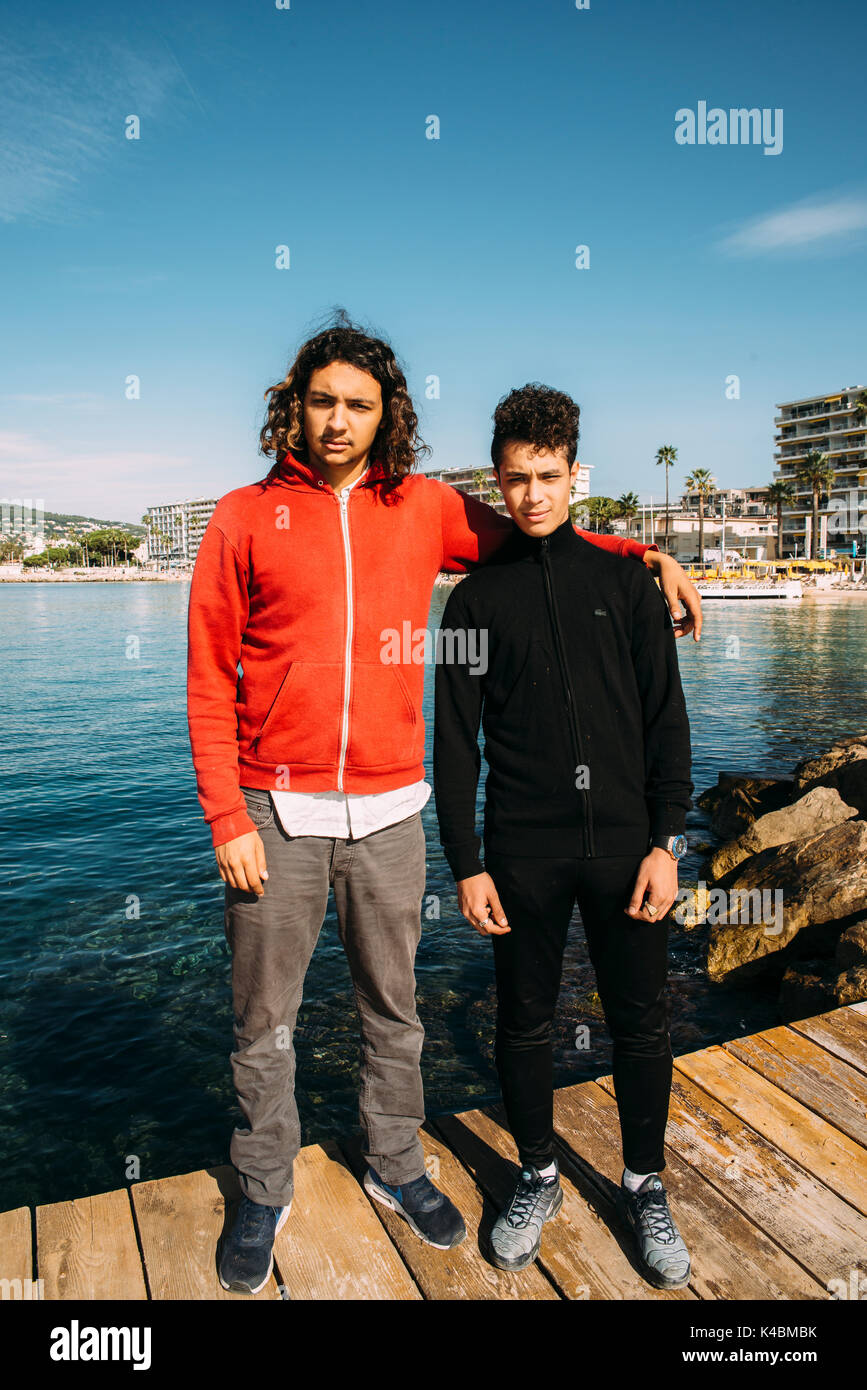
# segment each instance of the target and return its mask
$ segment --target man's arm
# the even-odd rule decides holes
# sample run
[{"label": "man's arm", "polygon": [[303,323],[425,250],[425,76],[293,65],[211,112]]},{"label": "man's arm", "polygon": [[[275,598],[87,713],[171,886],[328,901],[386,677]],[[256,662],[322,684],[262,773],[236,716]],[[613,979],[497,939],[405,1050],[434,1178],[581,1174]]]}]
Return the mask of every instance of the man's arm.
[{"label": "man's arm", "polygon": [[675,639],[663,596],[650,576],[642,573],[637,578],[632,619],[631,653],[643,710],[645,757],[645,792],[653,836],[670,836],[684,833],[686,813],[692,804],[690,729],[680,675]]},{"label": "man's arm", "polygon": [[[479,855],[481,842],[476,830],[476,797],[481,764],[478,736],[483,700],[484,676],[472,673],[467,661],[437,661],[435,674],[435,710],[433,756],[434,794],[442,848],[455,879],[460,880],[484,872]],[[459,585],[449,597],[442,619],[442,629],[454,633],[465,632],[469,625]],[[468,642],[462,646],[459,637],[453,637],[450,644],[451,654],[468,650]]]},{"label": "man's arm", "polygon": [[[441,570],[465,573],[491,557],[513,530],[511,519],[497,512],[487,504],[437,480],[430,479],[430,485],[439,488],[441,504],[442,550]],[[693,631],[695,640],[699,641],[702,623],[700,595],[674,557],[661,554],[655,544],[646,545],[630,538],[593,533],[575,527],[576,532],[585,540],[604,549],[642,561],[654,576],[660,578],[665,598],[675,623],[675,636],[679,637]],[[685,619],[681,605],[688,611]]]},{"label": "man's arm", "polygon": [[201,541],[192,577],[188,617],[187,705],[189,734],[200,802],[211,831],[214,848],[257,829],[248,813],[240,787],[236,703],[241,642],[249,611],[246,565],[232,543],[212,518]]},{"label": "man's arm", "polygon": [[[481,935],[506,934],[510,929],[495,887],[479,858],[480,842],[475,823],[475,805],[481,761],[478,738],[484,690],[482,674],[473,674],[466,661],[436,663],[434,749],[433,761],[435,798],[442,847],[457,884],[459,911]],[[443,630],[465,634],[471,624],[458,588],[447,602],[442,621]],[[451,637],[451,654],[471,649],[468,641]]]}]

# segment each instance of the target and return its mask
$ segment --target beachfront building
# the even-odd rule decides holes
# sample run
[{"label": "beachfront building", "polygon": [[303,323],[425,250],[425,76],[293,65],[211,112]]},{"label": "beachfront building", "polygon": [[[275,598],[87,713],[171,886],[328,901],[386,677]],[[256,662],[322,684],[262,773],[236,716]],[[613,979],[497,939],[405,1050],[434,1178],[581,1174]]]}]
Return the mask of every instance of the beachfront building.
[{"label": "beachfront building", "polygon": [[[666,546],[666,519],[664,503],[639,505],[636,514],[628,520],[615,520],[612,525],[612,531],[648,544],[656,542],[660,549],[673,555],[682,564],[699,561],[699,523],[697,497],[694,506],[684,506],[685,499],[669,505],[669,540]],[[777,558],[775,515],[767,511],[729,513],[728,493],[757,491],[761,489],[722,490],[726,498],[725,515],[725,556],[732,561],[739,559],[766,560]],[[703,541],[704,562],[714,561],[720,557],[723,523],[722,506],[710,510],[706,498]]]},{"label": "beachfront building", "polygon": [[174,503],[164,503],[147,509],[147,551],[148,563],[178,568],[190,567],[194,563],[206,527],[219,499],[198,498]]},{"label": "beachfront building", "polygon": [[867,404],[867,389],[859,384],[830,393],[777,404],[776,426],[775,479],[790,481],[795,490],[795,499],[783,509],[781,552],[783,557],[810,554],[812,523],[812,490],[798,483],[796,469],[810,450],[825,454],[834,471],[834,480],[824,505],[820,505],[819,557],[864,555],[867,536],[860,526],[867,518],[867,417],[858,413],[858,403]]},{"label": "beachfront building", "polygon": [[[745,488],[733,488],[717,489],[705,495],[704,508],[706,517],[711,516],[721,517],[724,505],[726,518],[737,517],[765,517],[773,511],[768,500],[768,488],[766,484]],[[699,496],[697,492],[684,492],[680,498],[681,507],[684,511],[698,514]]]},{"label": "beachfront building", "polygon": [[[492,465],[488,463],[475,468],[428,469],[425,476],[447,483],[463,493],[489,503],[501,514],[508,515]],[[578,472],[570,493],[570,503],[586,503],[590,493],[590,470],[594,465],[579,465]]]}]

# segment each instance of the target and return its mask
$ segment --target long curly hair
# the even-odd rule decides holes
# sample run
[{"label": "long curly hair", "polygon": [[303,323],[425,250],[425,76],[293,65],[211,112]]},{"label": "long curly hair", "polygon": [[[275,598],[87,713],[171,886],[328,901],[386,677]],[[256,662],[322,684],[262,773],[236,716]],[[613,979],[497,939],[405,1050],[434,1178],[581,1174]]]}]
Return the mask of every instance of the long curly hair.
[{"label": "long curly hair", "polygon": [[570,465],[575,462],[579,432],[580,409],[576,402],[565,393],[534,381],[501,397],[493,416],[494,428],[491,446],[491,457],[495,468],[499,469],[503,446],[510,441],[533,445],[537,451],[547,449],[553,452],[564,452]]},{"label": "long curly hair", "polygon": [[371,481],[387,500],[405,477],[414,470],[419,460],[432,452],[418,434],[418,421],[408,390],[405,376],[390,345],[381,337],[372,336],[351,321],[344,309],[338,308],[333,314],[330,322],[302,345],[282,380],[266,390],[264,397],[268,403],[265,423],[260,432],[260,453],[276,455],[276,460],[268,475],[269,480],[278,472],[288,449],[304,460],[309,461],[304,429],[303,405],[309,382],[314,371],[335,362],[344,362],[372,375],[381,387],[383,415],[370,450],[370,459],[381,464],[382,476]]}]

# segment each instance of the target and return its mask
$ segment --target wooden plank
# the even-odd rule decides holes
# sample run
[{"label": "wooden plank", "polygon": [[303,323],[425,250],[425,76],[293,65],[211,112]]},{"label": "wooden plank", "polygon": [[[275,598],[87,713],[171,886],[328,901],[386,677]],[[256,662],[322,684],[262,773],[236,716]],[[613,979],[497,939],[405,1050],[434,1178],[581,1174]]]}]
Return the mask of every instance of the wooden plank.
[{"label": "wooden plank", "polygon": [[272,1300],[281,1298],[273,1272],[264,1288],[256,1296],[230,1292],[220,1286],[216,1265],[216,1250],[221,1231],[233,1219],[234,1207],[241,1195],[234,1168],[230,1165],[134,1184],[130,1190],[139,1231],[150,1295],[153,1300]]},{"label": "wooden plank", "polygon": [[[668,1144],[825,1286],[830,1279],[847,1278],[850,1268],[867,1259],[867,1219],[763,1137],[745,1125],[725,1107],[675,1070],[667,1134]],[[613,1094],[611,1079],[606,1077],[601,1084]]]},{"label": "wooden plank", "polygon": [[[659,1292],[644,1282],[631,1266],[608,1223],[598,1211],[596,1193],[589,1193],[580,1176],[569,1169],[562,1171],[563,1205],[556,1218],[544,1226],[538,1265],[568,1300],[583,1300],[695,1298],[689,1289]],[[494,1221],[513,1192],[518,1173],[518,1155],[500,1107],[491,1107],[451,1117],[438,1117],[434,1123],[489,1196],[489,1209],[482,1233],[486,1241]]]},{"label": "wooden plank", "polygon": [[358,1300],[419,1300],[422,1296],[379,1220],[371,1209],[371,1201],[353,1176],[338,1146],[333,1141],[303,1148],[294,1165],[294,1195],[289,1219],[275,1240],[275,1265],[291,1299]]},{"label": "wooden plank", "polygon": [[867,1074],[867,1015],[860,1004],[788,1024],[792,1030],[811,1039],[828,1051],[862,1073]]},{"label": "wooden plank", "polygon": [[[727,1300],[827,1299],[827,1290],[788,1256],[755,1224],[668,1146],[663,1174],[673,1216],[690,1251],[692,1268],[690,1285],[701,1299]],[[620,1186],[623,1167],[620,1127],[615,1097],[599,1084],[588,1082],[555,1092],[555,1123],[557,1135],[571,1152],[590,1183],[597,1186],[608,1211]],[[618,1236],[634,1264],[634,1236],[617,1221]]]},{"label": "wooden plank", "polygon": [[145,1300],[147,1296],[128,1193],[126,1188],[89,1197],[36,1207],[37,1262],[45,1299],[70,1300]]},{"label": "wooden plank", "polygon": [[39,1284],[32,1281],[33,1269],[30,1208],[21,1207],[0,1214],[0,1299],[31,1301],[37,1300],[39,1296]]},{"label": "wooden plank", "polygon": [[867,1076],[826,1051],[815,1042],[787,1027],[780,1027],[724,1043],[726,1051],[861,1145],[867,1147]]},{"label": "wooden plank", "polygon": [[[463,1216],[467,1229],[467,1237],[460,1245],[449,1251],[438,1250],[422,1242],[396,1213],[374,1202],[372,1206],[426,1298],[440,1300],[558,1300],[558,1293],[534,1265],[519,1273],[509,1273],[498,1270],[485,1260],[479,1249],[479,1229],[493,1221],[478,1188],[462,1164],[443,1140],[426,1127],[420,1133],[430,1178],[455,1204]],[[366,1166],[359,1141],[343,1146],[357,1178],[361,1182]]]},{"label": "wooden plank", "polygon": [[860,1145],[792,1098],[719,1046],[714,1046],[676,1059],[675,1068],[826,1185],[863,1213],[867,1215],[867,1182],[865,1178],[865,1154]]}]

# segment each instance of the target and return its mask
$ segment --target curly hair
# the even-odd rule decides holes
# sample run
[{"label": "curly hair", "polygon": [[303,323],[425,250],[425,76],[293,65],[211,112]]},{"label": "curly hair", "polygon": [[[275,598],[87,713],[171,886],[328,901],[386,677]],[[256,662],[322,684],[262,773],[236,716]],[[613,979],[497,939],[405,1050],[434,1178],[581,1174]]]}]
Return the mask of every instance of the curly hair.
[{"label": "curly hair", "polygon": [[431,450],[418,435],[418,421],[407,387],[406,379],[391,347],[384,338],[371,336],[351,321],[345,310],[339,307],[333,314],[330,322],[302,345],[283,380],[268,388],[263,396],[268,403],[265,423],[260,432],[260,453],[276,455],[276,460],[268,475],[269,481],[278,471],[289,449],[307,462],[308,454],[304,430],[303,405],[309,382],[314,371],[335,362],[346,363],[372,375],[380,385],[382,396],[382,418],[370,451],[370,458],[381,465],[383,476],[372,482],[381,489],[385,499]]},{"label": "curly hair", "polygon": [[499,470],[504,445],[511,441],[533,445],[536,452],[545,449],[564,452],[571,468],[577,454],[580,409],[576,402],[565,393],[539,383],[529,383],[519,389],[514,389],[500,399],[493,415],[494,429],[491,446],[491,456],[495,469]]}]

